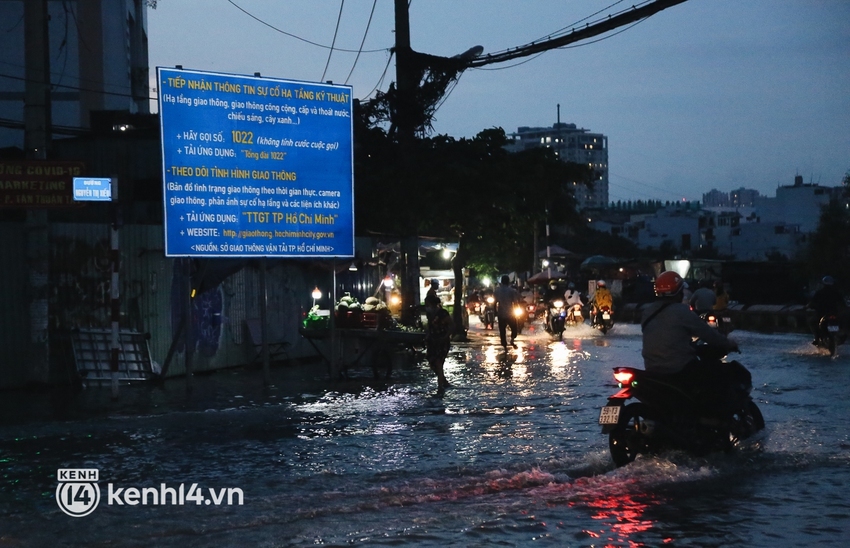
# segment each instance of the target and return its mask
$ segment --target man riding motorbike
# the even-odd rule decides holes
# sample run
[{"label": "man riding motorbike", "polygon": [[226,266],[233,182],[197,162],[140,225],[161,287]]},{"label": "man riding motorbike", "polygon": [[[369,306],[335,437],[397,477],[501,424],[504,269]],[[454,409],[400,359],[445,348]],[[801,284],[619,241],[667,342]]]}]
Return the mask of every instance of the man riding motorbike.
[{"label": "man riding motorbike", "polygon": [[682,303],[682,294],[685,284],[680,275],[672,271],[667,271],[658,276],[655,282],[656,301],[647,307],[642,322],[644,367],[647,372],[664,375],[671,381],[684,387],[709,386],[716,395],[723,394],[730,380],[724,364],[718,361],[711,363],[698,359],[698,351],[692,340],[696,337],[721,356],[738,350],[737,344],[702,321],[690,308],[688,304]]},{"label": "man riding motorbike", "polygon": [[613,314],[613,297],[604,280],[598,280],[596,284],[596,290],[591,300],[591,305],[590,316],[593,324],[598,324],[602,323],[601,314],[602,316],[602,310],[607,307],[609,314]]},{"label": "man riding motorbike", "polygon": [[712,286],[711,282],[707,280],[704,280],[699,283],[699,288],[695,291],[694,291],[689,300],[689,304],[696,313],[700,315],[714,309],[714,307],[717,301],[717,296]]},{"label": "man riding motorbike", "polygon": [[820,343],[819,334],[819,325],[822,318],[830,316],[837,316],[841,322],[846,310],[846,305],[843,294],[834,286],[834,279],[830,276],[825,276],[822,280],[822,287],[816,291],[807,305],[807,309],[811,312],[807,312],[807,322],[810,329],[814,336],[813,345],[817,345]]}]

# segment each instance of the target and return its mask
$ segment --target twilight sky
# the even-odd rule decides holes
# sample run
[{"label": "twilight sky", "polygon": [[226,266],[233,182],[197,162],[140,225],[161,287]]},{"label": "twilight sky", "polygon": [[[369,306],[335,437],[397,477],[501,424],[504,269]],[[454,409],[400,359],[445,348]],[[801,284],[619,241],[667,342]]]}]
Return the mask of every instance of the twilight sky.
[{"label": "twilight sky", "polygon": [[[836,187],[850,168],[850,0],[688,0],[640,23],[564,49],[465,72],[436,114],[435,132],[469,138],[485,128],[500,127],[511,133],[521,126],[550,126],[557,121],[557,104],[561,104],[561,121],[607,135],[609,144],[610,200],[697,199],[713,188],[726,191],[746,186],[773,197],[777,186],[791,184],[798,173],[807,182]],[[163,66],[249,75],[258,72],[269,77],[351,84],[354,98],[364,99],[395,80],[395,59],[387,66],[394,40],[393,0],[159,0],[156,9],[148,12],[150,67]],[[480,44],[488,54],[532,42],[595,14],[589,21],[638,3],[633,0],[412,0],[410,8],[411,46],[419,52],[451,56]],[[335,47],[348,50],[329,53],[343,3]],[[357,55],[375,5],[362,53]]]}]

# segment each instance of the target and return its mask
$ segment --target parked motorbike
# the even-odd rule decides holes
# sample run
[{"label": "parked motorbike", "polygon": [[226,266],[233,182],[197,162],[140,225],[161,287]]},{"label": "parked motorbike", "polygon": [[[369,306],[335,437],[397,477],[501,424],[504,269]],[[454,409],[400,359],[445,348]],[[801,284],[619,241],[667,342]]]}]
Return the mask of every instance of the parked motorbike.
[{"label": "parked motorbike", "polygon": [[559,299],[551,300],[548,306],[547,316],[546,329],[551,335],[556,337],[560,340],[562,338],[565,327],[566,313],[563,300]]},{"label": "parked motorbike", "polygon": [[711,311],[713,312],[705,312],[700,314],[700,318],[704,321],[711,327],[726,335],[730,334],[734,329],[730,316],[725,316],[720,313]]},{"label": "parked motorbike", "polygon": [[612,310],[607,306],[603,306],[591,312],[591,325],[605,334],[611,329],[613,328],[614,323]]},{"label": "parked motorbike", "polygon": [[496,315],[495,310],[495,299],[492,295],[488,295],[485,299],[480,317],[481,321],[484,325],[486,329],[493,329],[494,327]]},{"label": "parked motorbike", "polygon": [[[641,454],[656,454],[669,449],[681,449],[700,455],[716,451],[730,451],[742,440],[749,438],[765,426],[762,414],[750,395],[752,384],[749,371],[737,361],[714,363],[705,367],[719,367],[731,384],[718,393],[717,389],[704,386],[684,386],[666,379],[664,375],[654,375],[643,370],[627,367],[614,367],[614,377],[621,390],[610,397],[606,406],[602,408],[598,422],[602,427],[602,433],[609,434],[609,450],[616,466],[623,466],[633,461]],[[639,401],[627,403],[631,398]]]},{"label": "parked motorbike", "polygon": [[581,325],[584,322],[582,306],[580,303],[575,303],[569,307],[565,321],[566,325],[571,326]]},{"label": "parked motorbike", "polygon": [[837,346],[842,344],[846,341],[847,335],[846,329],[843,330],[839,317],[835,315],[828,315],[823,317],[819,320],[815,344],[818,347],[827,350],[831,357],[835,355]]}]

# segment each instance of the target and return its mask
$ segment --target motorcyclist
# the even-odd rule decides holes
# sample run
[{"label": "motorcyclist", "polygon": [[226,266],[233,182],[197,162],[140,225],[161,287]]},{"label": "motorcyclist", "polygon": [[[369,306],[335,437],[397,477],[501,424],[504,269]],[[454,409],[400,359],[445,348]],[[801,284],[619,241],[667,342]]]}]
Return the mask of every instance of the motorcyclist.
[{"label": "motorcyclist", "polygon": [[656,301],[646,307],[642,324],[644,366],[647,372],[670,375],[670,380],[692,386],[703,385],[717,391],[728,383],[726,371],[719,362],[709,364],[697,358],[697,349],[692,343],[694,336],[723,355],[738,350],[737,343],[710,327],[691,311],[689,305],[682,302],[682,294],[685,284],[680,275],[672,271],[667,271],[658,276],[655,282]]},{"label": "motorcyclist", "polygon": [[591,300],[592,308],[591,314],[596,315],[602,308],[607,306],[609,309],[613,311],[613,297],[604,280],[598,280],[596,284],[596,290]]},{"label": "motorcyclist", "polygon": [[711,282],[707,280],[700,281],[699,288],[695,291],[694,291],[689,300],[689,304],[698,315],[700,315],[713,309],[717,300],[717,296],[714,290],[711,286]]},{"label": "motorcyclist", "polygon": [[568,288],[564,294],[564,298],[566,303],[566,307],[568,311],[568,318],[572,318],[573,313],[572,309],[574,305],[578,304],[582,307],[584,305],[582,297],[580,292],[575,289],[575,284],[571,282],[568,284]]},{"label": "motorcyclist", "polygon": [[727,309],[729,301],[729,295],[726,291],[723,284],[721,280],[717,280],[714,284],[715,296],[715,301],[714,310],[722,311]]},{"label": "motorcyclist", "polygon": [[807,322],[814,337],[812,344],[819,344],[818,328],[821,318],[832,315],[841,316],[845,313],[846,306],[844,298],[840,291],[835,286],[834,278],[831,276],[825,276],[822,280],[822,287],[814,293],[807,306],[808,311],[807,318]]},{"label": "motorcyclist", "polygon": [[568,285],[568,289],[565,291],[564,296],[567,306],[578,304],[583,304],[582,298],[580,293],[575,288],[575,284],[571,282]]}]

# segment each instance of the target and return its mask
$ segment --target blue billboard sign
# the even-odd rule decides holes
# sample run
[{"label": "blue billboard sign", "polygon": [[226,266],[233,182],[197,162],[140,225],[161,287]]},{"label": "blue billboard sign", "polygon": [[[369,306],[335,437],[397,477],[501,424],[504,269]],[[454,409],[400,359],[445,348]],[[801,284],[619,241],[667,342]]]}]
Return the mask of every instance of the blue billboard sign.
[{"label": "blue billboard sign", "polygon": [[158,67],[160,129],[162,137],[165,255],[175,257],[349,257],[354,256],[352,87]]},{"label": "blue billboard sign", "polygon": [[72,179],[73,187],[73,201],[112,201],[112,178],[91,178],[75,177]]}]

